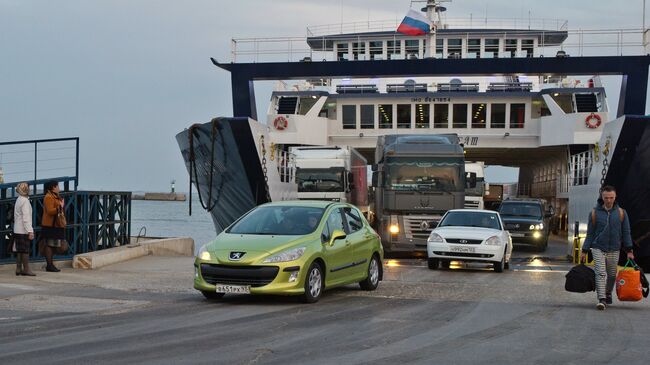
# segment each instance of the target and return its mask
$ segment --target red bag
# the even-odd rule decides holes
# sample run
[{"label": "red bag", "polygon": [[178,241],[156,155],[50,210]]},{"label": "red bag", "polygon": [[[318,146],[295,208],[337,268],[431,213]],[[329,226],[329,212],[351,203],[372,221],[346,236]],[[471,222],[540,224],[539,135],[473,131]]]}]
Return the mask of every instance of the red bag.
[{"label": "red bag", "polygon": [[[637,269],[637,265],[631,260],[629,259],[624,267],[618,274],[616,278],[616,290],[617,296],[620,301],[640,301],[643,297],[643,291],[641,283],[641,271]],[[628,269],[628,264],[632,265]]]}]

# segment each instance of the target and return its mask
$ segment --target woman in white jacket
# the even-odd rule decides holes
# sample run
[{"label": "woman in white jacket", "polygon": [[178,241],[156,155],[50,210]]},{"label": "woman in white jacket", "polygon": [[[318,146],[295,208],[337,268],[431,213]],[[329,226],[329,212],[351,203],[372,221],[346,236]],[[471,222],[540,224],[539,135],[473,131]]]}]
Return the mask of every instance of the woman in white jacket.
[{"label": "woman in white jacket", "polygon": [[31,276],[36,276],[31,271],[29,267],[29,254],[34,234],[32,222],[32,208],[28,197],[29,193],[29,188],[28,184],[23,182],[17,185],[16,191],[19,195],[14,206],[14,224],[13,233],[17,267],[16,270],[16,275]]}]

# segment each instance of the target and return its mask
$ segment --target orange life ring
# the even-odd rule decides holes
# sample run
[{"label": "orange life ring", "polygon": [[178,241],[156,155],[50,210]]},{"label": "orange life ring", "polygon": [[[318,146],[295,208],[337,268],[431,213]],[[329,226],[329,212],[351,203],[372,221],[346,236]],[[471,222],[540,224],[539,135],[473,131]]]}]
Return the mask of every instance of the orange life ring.
[{"label": "orange life ring", "polygon": [[586,117],[585,122],[587,128],[592,129],[598,128],[601,124],[602,122],[601,117],[597,114],[592,113]]},{"label": "orange life ring", "polygon": [[274,119],[273,124],[276,130],[283,130],[287,128],[288,126],[288,121],[285,117],[281,116],[279,116]]}]

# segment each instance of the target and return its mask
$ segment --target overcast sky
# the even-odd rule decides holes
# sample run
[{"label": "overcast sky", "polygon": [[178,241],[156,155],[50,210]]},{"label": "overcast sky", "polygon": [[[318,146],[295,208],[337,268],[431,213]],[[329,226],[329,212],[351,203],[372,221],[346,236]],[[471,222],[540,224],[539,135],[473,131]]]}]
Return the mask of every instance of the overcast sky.
[{"label": "overcast sky", "polygon": [[[178,190],[187,190],[187,175],[174,136],[192,123],[209,121],[212,117],[231,115],[230,75],[210,64],[210,56],[222,61],[230,61],[230,38],[239,37],[304,36],[306,26],[372,19],[376,20],[401,18],[409,8],[409,0],[349,0],[345,1],[285,0],[192,1],[84,0],[0,0],[0,141],[62,137],[81,137],[80,187],[84,189],[151,191],[168,189],[170,180],[176,178]],[[568,19],[570,28],[619,27],[641,26],[642,0],[622,1],[615,5],[610,1],[563,0],[529,1],[494,0],[490,1],[455,1],[448,6],[452,17],[489,17],[516,18],[539,18]],[[269,94],[255,96],[265,106],[257,111],[261,117],[265,112]]]}]

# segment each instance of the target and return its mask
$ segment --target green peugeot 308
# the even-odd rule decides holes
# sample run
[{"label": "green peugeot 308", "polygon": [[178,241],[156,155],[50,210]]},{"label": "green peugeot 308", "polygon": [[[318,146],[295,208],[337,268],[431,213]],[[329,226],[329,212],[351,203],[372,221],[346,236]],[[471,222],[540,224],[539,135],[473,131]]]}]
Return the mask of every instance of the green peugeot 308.
[{"label": "green peugeot 308", "polygon": [[217,236],[215,240],[202,247],[195,260],[195,272],[194,285],[207,299],[217,299],[228,293],[301,295],[304,301],[310,303],[318,301],[325,289],[358,282],[363,290],[375,290],[383,276],[383,250],[379,237],[358,209],[351,204],[321,201],[286,201],[265,204],[252,209]]}]

